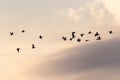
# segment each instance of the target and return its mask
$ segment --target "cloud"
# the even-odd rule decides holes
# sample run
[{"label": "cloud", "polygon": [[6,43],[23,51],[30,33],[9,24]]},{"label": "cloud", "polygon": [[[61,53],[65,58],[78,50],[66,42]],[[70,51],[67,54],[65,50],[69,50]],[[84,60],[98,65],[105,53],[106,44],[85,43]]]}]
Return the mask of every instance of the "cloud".
[{"label": "cloud", "polygon": [[99,24],[99,25],[103,24],[101,25],[109,23],[113,20],[113,15],[111,15],[111,14],[107,9],[102,2],[97,0],[98,1],[93,1],[87,2],[83,5],[82,5],[78,8],[71,8],[73,7],[63,10],[59,11],[60,14],[65,17],[69,19],[71,19],[76,22],[86,21],[84,22],[88,21],[87,20],[93,23],[94,25],[95,22]]},{"label": "cloud", "polygon": [[78,13],[75,9],[71,8],[69,8],[68,13],[66,15],[77,22],[79,22],[80,18],[80,17]]},{"label": "cloud", "polygon": [[108,9],[110,13],[114,15],[115,19],[115,20],[119,25],[120,14],[119,16],[120,12],[120,9],[119,11],[120,5],[119,6],[120,1],[118,0],[101,0],[104,4],[107,9]]},{"label": "cloud", "polygon": [[[58,78],[57,80],[61,79],[60,75],[61,76],[63,76],[63,78],[68,77],[74,77],[74,79],[70,79],[68,80],[73,80],[77,78],[78,76],[78,80],[82,78],[81,75],[85,75],[84,78],[87,77],[89,77],[89,79],[82,79],[85,80],[93,80],[91,79],[97,80],[95,79],[99,78],[103,80],[107,79],[112,80],[117,79],[115,80],[119,80],[118,73],[119,75],[120,59],[120,43],[119,39],[117,40],[113,40],[101,42],[96,43],[83,46],[78,46],[74,48],[59,52],[58,54],[54,55],[50,55],[44,63],[40,64],[39,63],[39,62],[33,67],[29,70],[28,69],[28,73],[31,73],[32,75],[36,75],[36,77],[40,78],[40,76],[49,77],[53,77],[57,76]],[[102,73],[103,75],[104,73],[104,77],[102,77]],[[100,75],[101,77],[99,77]]]}]

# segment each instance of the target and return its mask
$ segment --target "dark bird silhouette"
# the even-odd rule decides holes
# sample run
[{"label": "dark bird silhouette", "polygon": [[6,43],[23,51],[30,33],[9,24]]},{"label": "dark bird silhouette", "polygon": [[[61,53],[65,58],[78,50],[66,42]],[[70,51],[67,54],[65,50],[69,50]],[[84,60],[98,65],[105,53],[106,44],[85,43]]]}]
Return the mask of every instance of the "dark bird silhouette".
[{"label": "dark bird silhouette", "polygon": [[20,48],[18,48],[16,49],[18,53],[20,52]]},{"label": "dark bird silhouette", "polygon": [[77,42],[80,42],[82,40],[79,38],[78,37]]},{"label": "dark bird silhouette", "polygon": [[23,30],[21,32],[23,33],[27,31]]},{"label": "dark bird silhouette", "polygon": [[14,36],[14,32],[10,32],[11,37],[13,34]]},{"label": "dark bird silhouette", "polygon": [[91,34],[93,32],[89,31],[88,34]]},{"label": "dark bird silhouette", "polygon": [[111,34],[114,32],[112,30],[107,32],[109,32],[109,34]]},{"label": "dark bird silhouette", "polygon": [[99,40],[103,39],[99,36],[99,38],[98,36],[96,40]]},{"label": "dark bird silhouette", "polygon": [[36,48],[34,44],[32,44],[32,49]]},{"label": "dark bird silhouette", "polygon": [[39,38],[42,39],[43,39],[43,36],[40,35]]},{"label": "dark bird silhouette", "polygon": [[81,38],[82,37],[86,34],[80,34]]},{"label": "dark bird silhouette", "polygon": [[72,39],[74,38],[70,38],[70,41],[74,40]]},{"label": "dark bird silhouette", "polygon": [[75,32],[72,32],[72,38],[75,38]]},{"label": "dark bird silhouette", "polygon": [[65,41],[68,39],[64,36],[62,36],[62,39]]},{"label": "dark bird silhouette", "polygon": [[87,42],[91,40],[85,40]]},{"label": "dark bird silhouette", "polygon": [[100,35],[97,31],[95,34],[95,37]]}]

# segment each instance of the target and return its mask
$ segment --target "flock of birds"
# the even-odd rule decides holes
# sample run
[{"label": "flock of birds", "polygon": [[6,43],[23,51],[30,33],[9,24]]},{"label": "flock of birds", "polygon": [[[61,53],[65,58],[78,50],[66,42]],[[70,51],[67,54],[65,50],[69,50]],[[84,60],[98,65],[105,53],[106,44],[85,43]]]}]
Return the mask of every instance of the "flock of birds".
[{"label": "flock of birds", "polygon": [[[99,32],[95,32],[97,33],[94,33],[95,38],[97,39],[95,40],[101,40],[102,39]],[[76,38],[76,37],[75,33],[77,32],[72,32],[72,37],[68,39],[71,41]],[[63,41],[67,41],[68,40],[66,36],[62,36]],[[112,34],[114,32],[111,30],[107,32],[110,34]],[[79,38],[77,38],[77,42],[81,42],[81,39]],[[89,31],[87,34],[92,34],[94,32]],[[85,34],[80,34],[81,38],[85,35]],[[88,39],[84,41],[86,41],[87,42],[91,40]]]},{"label": "flock of birds", "polygon": [[[94,33],[90,31],[86,34],[92,34],[93,33],[96,39],[97,40],[101,40],[102,39],[99,33],[99,32]],[[76,37],[75,33],[77,32],[73,32],[71,33],[72,35],[71,39],[70,37],[69,39],[71,41],[76,38]],[[82,36],[83,38],[85,34],[80,34],[81,38],[78,38],[77,37],[77,42],[81,42],[81,40]],[[62,39],[63,41],[67,41],[68,39],[66,36],[62,36]],[[36,47],[33,43],[31,46],[32,49],[35,49]],[[111,30],[107,32],[110,34],[112,34],[114,32]],[[41,35],[40,34],[39,39],[43,39],[44,36]],[[16,48],[17,52],[19,53],[21,48]],[[10,32],[10,36],[13,36],[14,34],[14,32]],[[21,33],[25,33],[27,31],[23,30],[22,29]],[[84,41],[86,41],[87,42],[91,40],[88,39]]]},{"label": "flock of birds", "polygon": [[[17,52],[19,53],[21,48],[16,48]],[[35,49],[36,48],[34,44],[32,44],[32,49]],[[44,36],[40,35],[39,38],[39,39],[43,39]],[[27,31],[23,30],[22,29],[21,33],[25,33]],[[13,36],[14,34],[14,32],[10,32],[10,35]]]}]

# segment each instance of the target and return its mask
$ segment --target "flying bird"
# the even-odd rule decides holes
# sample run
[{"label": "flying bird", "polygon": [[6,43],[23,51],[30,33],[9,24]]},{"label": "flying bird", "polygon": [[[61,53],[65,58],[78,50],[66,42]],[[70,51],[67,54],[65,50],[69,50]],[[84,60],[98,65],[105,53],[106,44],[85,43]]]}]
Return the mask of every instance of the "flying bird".
[{"label": "flying bird", "polygon": [[72,38],[75,38],[75,32],[72,32]]},{"label": "flying bird", "polygon": [[96,40],[99,40],[103,39],[99,36],[99,38],[98,36]]},{"label": "flying bird", "polygon": [[82,37],[86,34],[80,34],[81,38]]},{"label": "flying bird", "polygon": [[27,31],[23,30],[21,32],[23,33]]},{"label": "flying bird", "polygon": [[18,48],[16,49],[18,53],[20,52],[20,48]]},{"label": "flying bird", "polygon": [[36,48],[34,44],[32,44],[32,49]]},{"label": "flying bird", "polygon": [[72,39],[74,38],[70,38],[70,41],[74,40]]},{"label": "flying bird", "polygon": [[82,40],[79,38],[78,37],[77,42],[80,42]]},{"label": "flying bird", "polygon": [[88,34],[91,34],[93,32],[89,31]]},{"label": "flying bird", "polygon": [[111,34],[114,32],[112,30],[107,32],[109,32],[109,34]]},{"label": "flying bird", "polygon": [[64,36],[62,36],[62,39],[65,41],[68,39]]},{"label": "flying bird", "polygon": [[39,38],[42,39],[43,39],[43,36],[40,35]]},{"label": "flying bird", "polygon": [[87,42],[91,40],[85,40]]},{"label": "flying bird", "polygon": [[14,32],[10,32],[11,37],[13,34],[14,36]]},{"label": "flying bird", "polygon": [[95,34],[95,37],[100,35],[97,31]]}]

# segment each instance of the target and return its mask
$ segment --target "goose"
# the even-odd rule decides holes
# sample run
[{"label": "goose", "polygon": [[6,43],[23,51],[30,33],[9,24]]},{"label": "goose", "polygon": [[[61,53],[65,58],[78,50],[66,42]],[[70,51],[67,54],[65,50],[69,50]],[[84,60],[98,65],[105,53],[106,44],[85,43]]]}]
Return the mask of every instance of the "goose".
[{"label": "goose", "polygon": [[81,38],[82,37],[86,34],[80,34]]},{"label": "goose", "polygon": [[36,48],[34,44],[32,44],[32,49]]},{"label": "goose", "polygon": [[18,53],[20,52],[20,48],[18,48],[16,49]]},{"label": "goose", "polygon": [[13,34],[14,36],[14,32],[10,32],[11,37]]},{"label": "goose", "polygon": [[99,36],[99,38],[98,36],[96,40],[99,40],[103,39]]},{"label": "goose", "polygon": [[111,34],[114,32],[112,30],[107,32],[109,32],[109,34]]},{"label": "goose", "polygon": [[62,39],[65,41],[68,39],[64,36],[62,36]]},{"label": "goose", "polygon": [[97,31],[95,34],[95,37],[100,35]]}]

